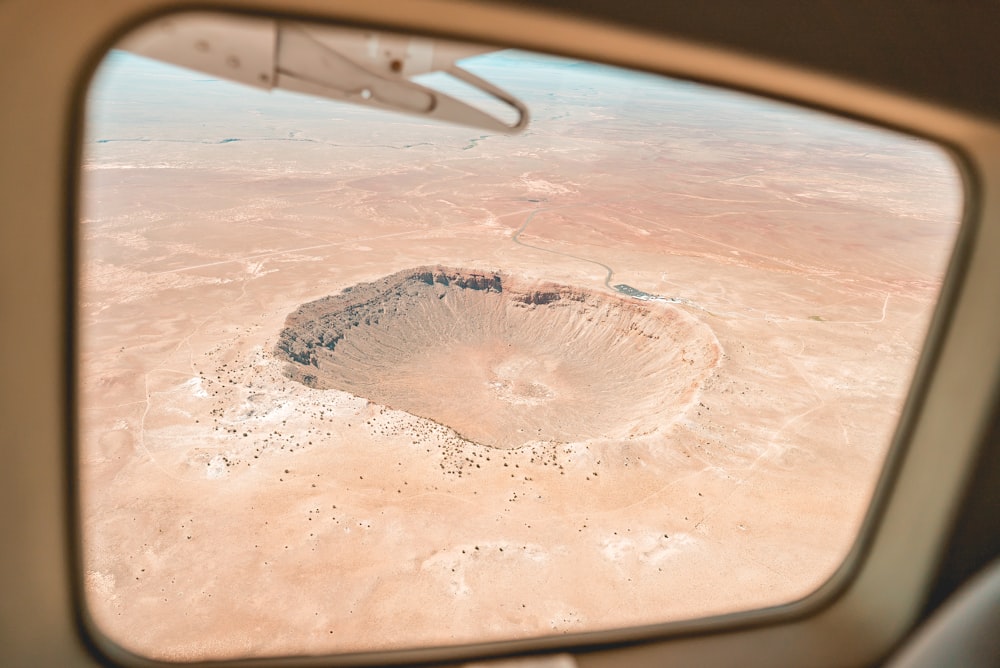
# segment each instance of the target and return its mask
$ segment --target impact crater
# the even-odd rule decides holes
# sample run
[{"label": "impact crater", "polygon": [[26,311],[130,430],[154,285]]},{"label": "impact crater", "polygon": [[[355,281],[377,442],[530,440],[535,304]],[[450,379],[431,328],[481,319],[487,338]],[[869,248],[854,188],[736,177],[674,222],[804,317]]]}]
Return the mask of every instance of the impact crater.
[{"label": "impact crater", "polygon": [[435,266],[410,269],[304,304],[288,316],[275,350],[287,362],[286,375],[311,388],[340,390],[445,425],[467,440],[498,448],[517,448],[533,442],[578,442],[598,438],[622,439],[663,429],[684,412],[719,362],[722,350],[707,324],[669,304],[636,300],[572,286],[539,282],[495,272]]}]

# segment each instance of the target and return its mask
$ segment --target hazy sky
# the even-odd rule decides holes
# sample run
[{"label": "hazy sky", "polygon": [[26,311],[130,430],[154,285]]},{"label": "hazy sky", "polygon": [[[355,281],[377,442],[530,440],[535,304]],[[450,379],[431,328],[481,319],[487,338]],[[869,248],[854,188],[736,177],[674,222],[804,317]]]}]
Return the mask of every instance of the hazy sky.
[{"label": "hazy sky", "polygon": [[[830,123],[827,116],[777,103],[692,83],[600,65],[508,50],[466,59],[462,65],[517,95],[532,108],[533,127],[543,131],[554,114],[600,111],[602,115],[625,123],[642,120],[650,132],[649,140],[656,140],[655,128],[682,126],[709,128],[728,134],[787,132],[792,136],[809,129],[813,139],[835,136],[839,141],[881,143],[879,134],[847,122]],[[93,140],[128,138],[128,134],[179,138],[226,139],[236,130],[245,135],[282,136],[302,131],[325,140],[344,136],[344,131],[335,121],[351,119],[410,125],[425,125],[422,119],[327,100],[315,99],[279,90],[263,91],[119,51],[111,51],[96,74],[89,96],[88,137]],[[464,136],[477,131],[462,128],[455,131]]]}]

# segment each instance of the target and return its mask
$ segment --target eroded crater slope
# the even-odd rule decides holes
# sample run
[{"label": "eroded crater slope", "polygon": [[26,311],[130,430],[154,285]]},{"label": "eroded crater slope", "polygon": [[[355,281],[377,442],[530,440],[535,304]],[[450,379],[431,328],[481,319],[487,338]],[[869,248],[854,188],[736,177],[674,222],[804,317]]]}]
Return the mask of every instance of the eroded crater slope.
[{"label": "eroded crater slope", "polygon": [[537,283],[499,273],[439,267],[421,267],[403,271],[303,305],[288,316],[275,351],[288,362],[286,374],[311,388],[342,390],[448,426],[470,441],[501,448],[515,448],[531,442],[574,442],[597,438],[625,438],[650,433],[671,423],[686,408],[721,356],[718,343],[709,326],[672,306],[629,299],[570,286]]}]

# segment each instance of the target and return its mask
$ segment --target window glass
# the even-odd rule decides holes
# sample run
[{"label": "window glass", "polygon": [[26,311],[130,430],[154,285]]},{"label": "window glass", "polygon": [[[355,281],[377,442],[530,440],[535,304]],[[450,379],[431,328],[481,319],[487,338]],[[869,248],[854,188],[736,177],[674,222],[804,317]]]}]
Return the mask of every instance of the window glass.
[{"label": "window glass", "polygon": [[[137,654],[171,660],[349,652],[445,645],[603,630],[761,608],[800,599],[829,578],[852,546],[880,475],[959,227],[962,183],[946,153],[926,142],[797,107],[683,81],[532,53],[485,49],[458,64],[524,102],[531,122],[515,135],[282,90],[261,90],[117,49],[108,54],[89,88],[80,195],[78,301],[79,464],[83,575],[88,612],[104,635]],[[439,72],[416,80],[450,91]]]}]

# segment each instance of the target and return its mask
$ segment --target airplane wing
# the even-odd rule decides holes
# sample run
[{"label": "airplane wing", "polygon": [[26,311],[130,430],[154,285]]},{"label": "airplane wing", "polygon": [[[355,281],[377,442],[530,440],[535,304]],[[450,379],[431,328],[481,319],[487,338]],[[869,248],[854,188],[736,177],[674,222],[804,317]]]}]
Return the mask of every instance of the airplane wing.
[{"label": "airplane wing", "polygon": [[[290,21],[198,13],[159,19],[125,38],[120,47],[133,53],[263,89],[277,88],[441,120],[508,134],[520,133],[528,124],[528,108],[514,96],[455,64],[460,59],[494,50],[488,47],[364,30],[301,24]],[[450,95],[410,80],[416,75],[443,72],[513,111],[513,123]]]}]

